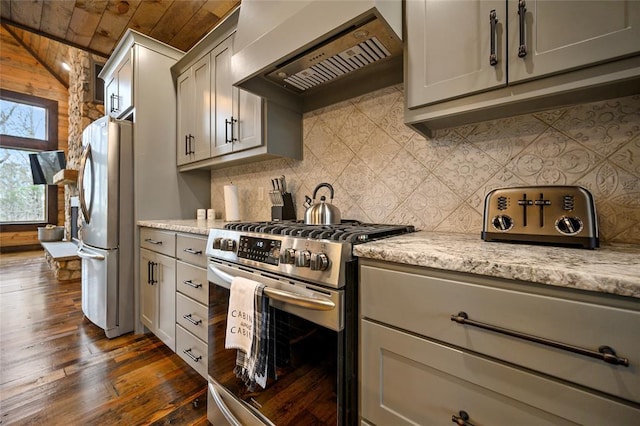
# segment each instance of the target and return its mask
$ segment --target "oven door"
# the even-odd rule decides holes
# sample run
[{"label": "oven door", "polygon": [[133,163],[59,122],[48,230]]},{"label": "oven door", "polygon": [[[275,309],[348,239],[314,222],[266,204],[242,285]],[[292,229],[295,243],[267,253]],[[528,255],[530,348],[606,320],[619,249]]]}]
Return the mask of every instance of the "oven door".
[{"label": "oven door", "polygon": [[[212,283],[210,287],[208,368],[209,382],[208,415],[209,421],[217,426],[226,422],[231,425],[260,424],[343,424],[345,366],[344,361],[344,291],[324,288],[254,271],[232,264],[210,259],[208,267],[208,280]],[[265,284],[265,294],[269,297],[271,318],[269,362],[269,377],[265,390],[257,384],[254,391],[249,391],[244,383],[233,371],[236,364],[237,350],[224,349],[230,282],[236,275]]]}]

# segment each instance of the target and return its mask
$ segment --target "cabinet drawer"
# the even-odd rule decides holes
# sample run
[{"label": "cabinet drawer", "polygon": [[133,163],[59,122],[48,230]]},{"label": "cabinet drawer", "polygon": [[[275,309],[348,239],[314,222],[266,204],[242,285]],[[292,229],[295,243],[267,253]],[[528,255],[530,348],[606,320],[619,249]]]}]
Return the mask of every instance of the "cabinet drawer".
[{"label": "cabinet drawer", "polygon": [[208,287],[209,285],[206,269],[195,266],[179,261],[177,261],[177,282],[176,286],[178,291],[205,305],[208,305],[209,293]]},{"label": "cabinet drawer", "polygon": [[516,368],[367,321],[361,320],[361,399],[362,417],[376,425],[423,425],[450,424],[453,416],[465,411],[469,416],[469,422],[478,425],[566,425],[578,423],[583,425],[634,424],[640,414],[639,409]]},{"label": "cabinet drawer", "polygon": [[207,345],[177,324],[176,329],[176,353],[201,375],[202,377],[207,378],[207,356],[208,350]]},{"label": "cabinet drawer", "polygon": [[197,266],[206,268],[207,264],[206,251],[206,245],[207,239],[199,237],[178,234],[176,244],[176,257],[179,259]]},{"label": "cabinet drawer", "polygon": [[176,322],[192,333],[197,337],[206,342],[207,340],[208,310],[207,306],[202,305],[187,297],[177,292],[176,297]]},{"label": "cabinet drawer", "polygon": [[[458,275],[452,278],[424,275],[428,272],[419,268],[402,267],[383,269],[363,264],[361,268],[361,312],[363,316],[441,341],[465,348],[633,401],[640,402],[640,314],[638,310],[626,309],[565,298],[574,295],[563,291],[563,297],[530,293],[506,288],[500,288],[461,280]],[[614,349],[618,356],[628,358],[630,366],[612,365],[600,360],[550,346],[452,321],[451,316],[465,311],[469,319],[597,352],[599,347],[605,345]]]},{"label": "cabinet drawer", "polygon": [[140,230],[140,247],[142,247],[168,256],[175,257],[175,246],[176,238],[175,233],[168,231],[162,231],[150,228],[142,227]]}]

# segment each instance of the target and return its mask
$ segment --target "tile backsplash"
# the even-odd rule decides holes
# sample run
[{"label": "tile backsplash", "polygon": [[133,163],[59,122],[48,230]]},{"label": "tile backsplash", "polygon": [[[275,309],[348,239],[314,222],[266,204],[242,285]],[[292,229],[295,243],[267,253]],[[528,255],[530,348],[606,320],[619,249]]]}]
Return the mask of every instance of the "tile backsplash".
[{"label": "tile backsplash", "polygon": [[304,218],[304,195],[311,196],[317,184],[328,181],[335,189],[334,204],[340,209],[343,218],[380,223],[412,224],[422,230],[481,234],[484,195],[497,187],[533,185],[581,185],[594,195],[599,222],[601,241],[640,243],[640,95],[621,98],[478,123],[440,131],[432,138],[425,138],[403,125],[403,85],[398,85],[305,114],[304,119],[304,160],[278,159],[212,171],[212,205],[224,216],[223,186],[231,182],[239,186],[241,220],[270,220],[270,206],[268,192],[271,188],[271,178],[284,175],[294,196],[298,219]]}]

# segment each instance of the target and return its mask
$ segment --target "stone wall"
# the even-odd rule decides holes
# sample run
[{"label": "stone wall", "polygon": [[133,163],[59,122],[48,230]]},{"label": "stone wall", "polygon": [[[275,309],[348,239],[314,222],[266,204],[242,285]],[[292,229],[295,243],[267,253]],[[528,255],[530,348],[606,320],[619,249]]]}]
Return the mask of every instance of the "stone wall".
[{"label": "stone wall", "polygon": [[[104,104],[93,103],[92,82],[92,68],[93,61],[104,63],[105,59],[93,56],[86,52],[71,48],[69,55],[70,74],[69,83],[69,128],[67,160],[67,168],[78,170],[80,166],[80,160],[82,153],[82,131],[89,124],[104,115]],[[77,184],[66,185],[65,196],[65,234],[71,236],[71,213],[70,198],[78,195]],[[78,215],[78,227],[81,228],[81,216]]]}]

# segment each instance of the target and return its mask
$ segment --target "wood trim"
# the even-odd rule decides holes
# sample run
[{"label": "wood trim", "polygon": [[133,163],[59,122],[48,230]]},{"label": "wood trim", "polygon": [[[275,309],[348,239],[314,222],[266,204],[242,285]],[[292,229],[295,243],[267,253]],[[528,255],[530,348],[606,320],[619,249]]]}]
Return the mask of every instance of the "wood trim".
[{"label": "wood trim", "polygon": [[15,101],[21,103],[45,108],[47,111],[47,132],[48,130],[46,145],[43,144],[43,140],[34,139],[5,135],[0,135],[0,146],[5,147],[28,149],[42,151],[58,149],[58,101],[16,92],[0,88],[0,98]]}]

